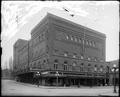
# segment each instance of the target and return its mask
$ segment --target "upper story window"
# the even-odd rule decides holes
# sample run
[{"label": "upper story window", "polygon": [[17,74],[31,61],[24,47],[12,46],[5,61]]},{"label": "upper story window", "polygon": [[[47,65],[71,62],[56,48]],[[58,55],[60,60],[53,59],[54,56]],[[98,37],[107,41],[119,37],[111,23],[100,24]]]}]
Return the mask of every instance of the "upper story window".
[{"label": "upper story window", "polygon": [[89,40],[89,45],[92,46],[91,40],[90,42]]},{"label": "upper story window", "polygon": [[67,41],[69,38],[69,36],[67,34],[66,37]]},{"label": "upper story window", "polygon": [[75,70],[76,62],[73,62],[72,66],[72,70]]},{"label": "upper story window", "polygon": [[58,52],[58,50],[56,49],[54,49],[54,54],[57,54]]},{"label": "upper story window", "polygon": [[64,56],[67,57],[68,56],[68,52],[64,52]]},{"label": "upper story window", "polygon": [[58,60],[56,60],[58,59],[54,60],[54,69],[58,69]]},{"label": "upper story window", "polygon": [[94,71],[97,71],[97,65],[94,66]]},{"label": "upper story window", "polygon": [[67,70],[67,63],[68,65],[67,61],[64,61],[64,65],[62,66],[64,66],[64,70]]},{"label": "upper story window", "polygon": [[72,66],[76,66],[76,62],[73,62]]},{"label": "upper story window", "polygon": [[88,45],[88,40],[86,40],[86,45]]},{"label": "upper story window", "polygon": [[81,63],[81,64],[80,68],[81,66],[81,71],[85,71],[83,70],[84,68],[84,63]]},{"label": "upper story window", "polygon": [[82,41],[80,37],[79,41],[81,44]]},{"label": "upper story window", "polygon": [[95,47],[95,42],[93,41],[92,45],[93,43],[93,47]]},{"label": "upper story window", "polygon": [[81,54],[81,59],[85,59],[84,58]]},{"label": "upper story window", "polygon": [[91,70],[91,64],[88,64],[88,72],[92,71]]},{"label": "upper story window", "polygon": [[101,64],[100,68],[100,72],[104,71],[103,70],[103,66]]},{"label": "upper story window", "polygon": [[91,59],[89,56],[88,58],[89,62]]},{"label": "upper story window", "polygon": [[97,58],[94,58],[94,61],[97,61]]},{"label": "upper story window", "polygon": [[101,60],[100,58],[100,62],[103,62],[102,58]]},{"label": "upper story window", "polygon": [[83,45],[85,42],[85,40],[83,38],[82,41]]},{"label": "upper story window", "polygon": [[39,60],[38,65],[38,67],[41,68],[41,62]]},{"label": "upper story window", "polygon": [[75,42],[77,42],[77,37],[75,37]]},{"label": "upper story window", "polygon": [[73,41],[73,36],[71,36],[71,40]]},{"label": "upper story window", "polygon": [[76,58],[77,54],[75,52],[73,55],[73,58]]}]

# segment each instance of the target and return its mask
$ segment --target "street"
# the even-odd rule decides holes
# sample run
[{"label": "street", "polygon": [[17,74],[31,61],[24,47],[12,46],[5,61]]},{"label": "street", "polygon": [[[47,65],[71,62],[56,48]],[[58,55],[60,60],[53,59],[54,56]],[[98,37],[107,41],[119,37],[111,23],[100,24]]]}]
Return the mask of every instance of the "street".
[{"label": "street", "polygon": [[[35,85],[28,84],[24,83],[17,82],[12,80],[2,80],[2,93],[3,97],[4,95],[15,96],[13,95],[17,96],[16,95],[20,96],[18,95],[23,96],[96,96],[103,95],[118,96],[118,93],[114,93],[113,92],[113,86],[107,86],[91,87],[93,88],[89,87],[79,87],[81,88],[75,87],[55,87],[51,86],[51,87],[46,86],[42,86],[38,87]],[[118,92],[118,86],[117,88],[117,92]]]}]

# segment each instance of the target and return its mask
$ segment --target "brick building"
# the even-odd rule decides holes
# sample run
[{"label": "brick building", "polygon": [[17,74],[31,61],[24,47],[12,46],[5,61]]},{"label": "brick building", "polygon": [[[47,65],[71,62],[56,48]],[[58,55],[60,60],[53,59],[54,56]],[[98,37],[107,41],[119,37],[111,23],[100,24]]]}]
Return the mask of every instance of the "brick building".
[{"label": "brick building", "polygon": [[60,17],[54,15],[49,13],[47,13],[47,14],[42,20],[31,32],[31,39],[28,41],[20,39],[15,43],[14,48],[14,71],[15,75],[20,81],[36,83],[36,73],[39,72],[40,74],[39,78],[41,86],[42,85],[105,85],[107,77],[106,78],[107,66],[105,60],[106,37],[105,34],[103,34],[99,32],[83,26],[72,22]]}]

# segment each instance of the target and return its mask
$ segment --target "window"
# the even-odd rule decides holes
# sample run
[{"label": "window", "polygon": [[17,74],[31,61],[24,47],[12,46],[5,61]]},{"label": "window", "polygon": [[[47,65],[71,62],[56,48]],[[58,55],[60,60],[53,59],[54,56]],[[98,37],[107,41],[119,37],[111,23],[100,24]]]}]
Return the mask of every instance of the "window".
[{"label": "window", "polygon": [[94,58],[94,61],[97,61],[97,58]]},{"label": "window", "polygon": [[68,52],[65,52],[64,55],[66,58],[68,56]]},{"label": "window", "polygon": [[92,45],[90,40],[89,43],[90,47]]},{"label": "window", "polygon": [[73,36],[71,36],[71,40],[73,41]]},{"label": "window", "polygon": [[83,56],[81,54],[81,59],[83,59]]},{"label": "window", "polygon": [[89,62],[91,60],[89,56],[88,58]]},{"label": "window", "polygon": [[75,42],[77,42],[77,37],[75,37]]},{"label": "window", "polygon": [[94,66],[94,71],[97,71],[97,65]]},{"label": "window", "polygon": [[100,62],[103,62],[102,58],[101,60],[100,58]]},{"label": "window", "polygon": [[54,61],[54,68],[55,70],[58,69],[58,60],[56,58]]},{"label": "window", "polygon": [[86,45],[88,45],[88,40],[86,40]]},{"label": "window", "polygon": [[80,37],[79,41],[81,44],[82,41]]},{"label": "window", "polygon": [[71,65],[76,66],[76,62],[72,62],[74,63]]},{"label": "window", "polygon": [[58,50],[56,49],[54,49],[54,54],[57,54],[58,52]]},{"label": "window", "polygon": [[93,40],[93,47],[95,47],[95,42]]},{"label": "window", "polygon": [[100,68],[100,72],[104,71],[103,70],[103,66],[101,64]]},{"label": "window", "polygon": [[72,70],[75,70],[76,62],[73,62],[72,66]]},{"label": "window", "polygon": [[67,34],[66,37],[67,41],[69,38],[69,36]]},{"label": "window", "polygon": [[88,64],[88,72],[92,71],[91,70],[91,64]]},{"label": "window", "polygon": [[85,40],[83,38],[82,42],[84,45]]},{"label": "window", "polygon": [[76,58],[77,54],[75,52],[73,55],[73,58]]},{"label": "window", "polygon": [[81,63],[81,64],[80,68],[81,66],[81,71],[85,71],[83,70],[84,68],[84,63]]},{"label": "window", "polygon": [[62,66],[64,66],[64,70],[67,70],[67,61],[64,61],[64,65]]}]

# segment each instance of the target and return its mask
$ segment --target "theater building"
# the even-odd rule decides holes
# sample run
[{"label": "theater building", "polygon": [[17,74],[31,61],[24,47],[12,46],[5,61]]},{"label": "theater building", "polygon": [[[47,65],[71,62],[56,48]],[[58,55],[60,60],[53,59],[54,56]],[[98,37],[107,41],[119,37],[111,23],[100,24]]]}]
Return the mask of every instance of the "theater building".
[{"label": "theater building", "polygon": [[[107,66],[105,60],[106,55],[105,57],[106,50],[105,52],[106,44],[106,35],[99,32],[83,26],[72,22],[61,17],[54,15],[50,13],[46,13],[48,14],[32,29],[31,34],[31,39],[27,41],[28,40],[24,40],[20,39],[14,44],[14,73],[17,78],[21,81],[35,83],[39,80],[41,85],[56,85],[60,86],[67,85],[65,86],[80,85],[84,85],[88,86],[89,85],[93,86],[98,85],[104,85],[107,83],[106,80],[107,79],[106,74]],[[40,73],[39,77],[38,78],[36,73]]]}]

